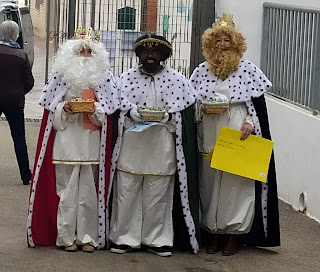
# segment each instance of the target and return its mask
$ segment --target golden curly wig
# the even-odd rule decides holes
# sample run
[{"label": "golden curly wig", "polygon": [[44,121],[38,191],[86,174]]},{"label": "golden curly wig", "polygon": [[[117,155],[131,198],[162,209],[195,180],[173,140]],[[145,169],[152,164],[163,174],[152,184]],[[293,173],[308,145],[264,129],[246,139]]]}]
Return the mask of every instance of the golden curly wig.
[{"label": "golden curly wig", "polygon": [[[209,64],[210,71],[224,79],[230,75],[230,74],[238,69],[239,62],[247,48],[244,36],[239,32],[235,29],[234,25],[219,25],[213,24],[212,27],[207,29],[204,33],[202,37],[202,44],[203,54],[206,60]],[[231,46],[218,46],[216,43],[217,38],[222,35],[230,37],[231,42]]]}]

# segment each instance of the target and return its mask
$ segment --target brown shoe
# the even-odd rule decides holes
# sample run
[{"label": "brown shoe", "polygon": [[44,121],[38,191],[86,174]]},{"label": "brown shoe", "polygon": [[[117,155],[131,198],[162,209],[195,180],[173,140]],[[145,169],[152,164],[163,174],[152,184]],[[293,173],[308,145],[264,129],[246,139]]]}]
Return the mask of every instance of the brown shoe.
[{"label": "brown shoe", "polygon": [[77,250],[77,246],[74,242],[73,244],[69,246],[65,246],[64,249],[65,251],[70,252],[76,252]]},{"label": "brown shoe", "polygon": [[242,248],[242,244],[239,236],[237,235],[228,235],[227,239],[227,243],[225,247],[222,251],[222,255],[225,256],[230,256],[234,255]]},{"label": "brown shoe", "polygon": [[221,235],[215,234],[208,234],[208,244],[206,249],[205,250],[206,253],[209,254],[215,254],[221,250],[222,249],[221,244]]},{"label": "brown shoe", "polygon": [[82,250],[83,252],[92,253],[94,252],[94,248],[91,244],[87,243],[87,244],[82,245]]}]

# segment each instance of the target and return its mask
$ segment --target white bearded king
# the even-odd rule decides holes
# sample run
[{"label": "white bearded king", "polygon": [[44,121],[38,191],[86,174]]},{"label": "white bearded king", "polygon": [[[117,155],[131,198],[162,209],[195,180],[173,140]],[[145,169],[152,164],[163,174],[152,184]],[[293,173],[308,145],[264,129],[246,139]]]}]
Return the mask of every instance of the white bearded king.
[{"label": "white bearded king", "polygon": [[[43,91],[39,103],[45,110],[41,130],[45,133],[39,139],[36,162],[37,166],[34,175],[29,206],[28,229],[28,240],[29,246],[50,246],[54,245],[61,246],[67,251],[76,251],[78,245],[82,246],[82,251],[93,252],[94,247],[104,248],[107,239],[105,205],[108,192],[107,185],[110,163],[107,159],[110,140],[108,131],[109,115],[113,114],[119,107],[119,102],[112,74],[107,70],[108,64],[108,55],[102,43],[95,41],[86,35],[78,39],[70,40],[63,44],[57,54],[53,68],[53,74]],[[70,101],[78,98],[90,101],[95,104],[92,111],[74,111],[70,105]],[[43,201],[40,195],[52,196]],[[96,191],[96,183],[98,183],[99,192],[98,197]],[[51,212],[57,210],[56,214]],[[44,207],[49,207],[46,211]]]},{"label": "white bearded king", "polygon": [[[66,82],[69,86],[75,87],[79,87],[79,89],[83,89],[91,87],[93,88],[98,86],[103,80],[103,74],[109,65],[108,58],[108,54],[105,49],[103,44],[95,42],[85,39],[81,39],[77,40],[70,40],[61,46],[61,48],[56,57],[54,67],[53,65],[53,70],[59,74],[63,74]],[[92,51],[92,57],[84,57],[80,56],[80,51],[86,47],[90,48]]]}]

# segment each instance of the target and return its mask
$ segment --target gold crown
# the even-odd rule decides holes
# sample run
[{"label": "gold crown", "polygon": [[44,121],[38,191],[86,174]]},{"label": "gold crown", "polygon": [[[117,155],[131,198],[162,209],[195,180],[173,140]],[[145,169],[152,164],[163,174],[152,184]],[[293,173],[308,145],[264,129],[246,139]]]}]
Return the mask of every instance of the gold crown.
[{"label": "gold crown", "polygon": [[88,29],[82,28],[80,25],[80,27],[76,29],[73,39],[79,39],[92,40],[100,41],[100,34],[99,30],[93,30],[90,26]]},{"label": "gold crown", "polygon": [[233,16],[230,14],[223,13],[223,16],[216,19],[215,24],[214,22],[213,26],[228,26],[235,27],[235,25],[233,21]]}]

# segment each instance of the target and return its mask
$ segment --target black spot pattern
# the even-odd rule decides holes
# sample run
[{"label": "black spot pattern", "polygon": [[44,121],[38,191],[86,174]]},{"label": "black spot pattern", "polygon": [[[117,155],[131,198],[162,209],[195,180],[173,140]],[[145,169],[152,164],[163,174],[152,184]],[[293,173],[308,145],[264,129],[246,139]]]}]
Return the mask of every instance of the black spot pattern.
[{"label": "black spot pattern", "polygon": [[[131,70],[121,75],[122,79],[117,81],[118,91],[121,95],[121,109],[126,111],[131,109],[135,104],[147,105],[147,95],[152,81],[154,82],[158,98],[158,106],[163,107],[167,105],[167,110],[172,113],[178,111],[180,111],[186,108],[190,105],[194,103],[196,94],[192,86],[186,78],[180,73],[166,66],[166,67],[154,77],[143,75],[138,67],[130,69]],[[135,89],[135,95],[131,93],[132,89]],[[135,80],[131,75],[135,73]],[[124,84],[124,82],[129,82],[129,84]]]},{"label": "black spot pattern", "polygon": [[[239,102],[245,102],[255,127],[255,132],[257,136],[262,137],[259,119],[258,120],[257,114],[251,100],[252,98],[260,96],[268,90],[272,85],[260,69],[250,62],[246,60],[241,60],[238,70],[229,76],[229,85],[231,89],[232,96],[231,97],[232,101]],[[201,101],[205,98],[214,98],[215,94],[215,87],[218,77],[209,71],[208,63],[205,62],[197,67],[190,78],[190,82],[197,91],[197,100]],[[262,183],[261,200],[263,220],[265,234],[267,237],[267,202],[268,184]],[[208,77],[204,77],[199,80],[199,74],[203,75],[208,73]],[[207,90],[213,90],[212,93],[205,91]],[[212,81],[209,83],[207,82],[207,78]]]},{"label": "black spot pattern", "polygon": [[[31,230],[33,205],[36,193],[39,175],[44,158],[49,136],[50,136],[54,118],[54,112],[58,103],[61,101],[67,90],[66,84],[63,80],[62,75],[54,74],[49,80],[42,93],[39,104],[48,110],[49,110],[49,114],[38,160],[32,185],[32,189],[30,197],[28,212],[28,242],[29,246],[34,247]],[[112,74],[107,71],[104,76],[104,82],[103,87],[99,86],[96,91],[97,98],[106,113],[104,122],[102,126],[102,135],[106,135],[107,127],[107,114],[113,114],[120,106],[117,90],[113,82],[114,82]],[[105,192],[105,155],[106,137],[102,137],[100,148],[101,150],[100,154],[99,173],[99,202],[103,203],[99,207],[99,248],[104,248],[106,239],[107,228],[105,212],[106,211],[105,202],[105,194],[100,192]],[[48,104],[44,103],[48,100]],[[39,182],[43,182],[40,179]],[[108,198],[109,196],[109,190],[108,192]]]},{"label": "black spot pattern", "polygon": [[[199,248],[194,231],[195,227],[191,214],[188,201],[187,178],[184,155],[182,148],[182,123],[180,111],[186,108],[195,102],[196,93],[185,77],[178,72],[166,66],[165,69],[154,77],[142,75],[138,68],[134,68],[130,70],[122,75],[123,79],[117,82],[118,87],[121,94],[121,111],[119,119],[119,132],[117,142],[115,146],[112,158],[111,178],[115,176],[116,164],[120,151],[123,129],[124,118],[127,111],[131,109],[136,103],[143,104],[147,104],[147,98],[145,94],[136,91],[135,95],[136,97],[131,96],[127,86],[121,83],[126,82],[131,73],[135,71],[135,75],[139,83],[140,89],[144,89],[146,94],[153,79],[158,97],[158,102],[162,103],[162,107],[166,105],[169,112],[175,113],[176,121],[177,146],[176,150],[177,160],[177,167],[179,175],[179,180],[182,203],[184,207],[183,212],[190,237],[190,242],[195,253],[198,252]],[[132,87],[134,87],[135,81]]]},{"label": "black spot pattern", "polygon": [[[263,223],[265,235],[267,238],[267,205],[268,195],[267,197],[268,191],[268,187],[267,183],[262,183],[261,198],[261,204],[263,219]],[[251,101],[247,101],[246,104],[249,112],[252,112],[251,116],[254,124],[256,137],[257,136],[262,137],[261,128],[259,120],[256,112],[252,102]]]},{"label": "black spot pattern", "polygon": [[[229,86],[232,86],[232,100],[239,102],[243,102],[251,100],[252,97],[258,97],[268,90],[272,85],[270,81],[266,77],[261,70],[251,63],[246,60],[242,60],[239,65],[239,69],[235,72],[229,76]],[[209,71],[209,67],[207,62],[202,63],[195,69],[190,78],[190,82],[192,86],[196,89],[197,95],[197,100],[201,101],[206,98],[214,98],[215,94],[215,88],[218,77]],[[200,74],[204,75],[207,74],[207,77],[202,78],[200,81],[196,79]],[[252,79],[256,77],[257,75],[259,79]],[[209,93],[208,90],[213,90]],[[256,76],[253,75],[254,72]]]},{"label": "black spot pattern", "polygon": [[[54,74],[49,80],[43,91],[38,104],[48,110],[54,111],[57,105],[61,100],[67,90],[67,88],[62,75],[58,74]],[[97,88],[96,93],[98,101],[103,107],[104,111],[108,114],[112,114],[114,112],[118,109],[120,104],[116,87],[115,87],[113,78],[112,74],[107,70],[104,75],[104,80],[102,84]],[[50,103],[45,103],[48,101]]]}]

